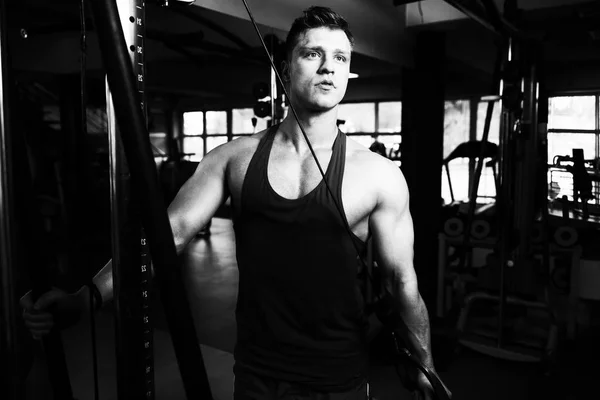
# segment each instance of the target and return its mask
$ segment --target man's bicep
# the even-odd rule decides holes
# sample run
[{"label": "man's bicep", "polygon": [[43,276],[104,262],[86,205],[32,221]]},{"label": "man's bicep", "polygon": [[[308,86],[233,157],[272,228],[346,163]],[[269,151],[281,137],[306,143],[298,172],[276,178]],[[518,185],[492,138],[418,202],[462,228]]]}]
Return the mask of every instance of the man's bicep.
[{"label": "man's bicep", "polygon": [[392,181],[381,191],[378,203],[371,217],[371,228],[373,235],[373,243],[377,261],[385,276],[394,280],[399,280],[405,283],[416,279],[413,263],[413,251],[414,237],[412,220],[409,209],[409,198],[406,183],[402,175],[399,173],[392,176]]},{"label": "man's bicep", "polygon": [[168,208],[169,217],[176,244],[179,247],[186,244],[199,230],[205,226],[216,212],[218,208],[228,197],[225,174],[227,162],[227,157],[223,152],[213,151],[213,154],[208,154],[199,164],[195,172],[183,185]]}]

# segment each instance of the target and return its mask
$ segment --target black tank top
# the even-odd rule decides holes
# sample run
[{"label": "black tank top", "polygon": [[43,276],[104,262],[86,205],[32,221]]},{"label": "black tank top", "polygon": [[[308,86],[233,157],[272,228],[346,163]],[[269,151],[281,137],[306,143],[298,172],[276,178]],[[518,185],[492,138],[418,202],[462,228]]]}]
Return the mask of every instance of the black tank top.
[{"label": "black tank top", "polygon": [[[304,385],[312,389],[332,392],[348,390],[361,384],[366,376],[368,361],[366,334],[368,326],[358,273],[357,253],[352,241],[356,242],[362,256],[365,250],[365,243],[354,235],[350,235],[323,181],[312,191],[299,199],[286,199],[276,193],[269,184],[267,173],[269,156],[278,126],[274,126],[263,137],[250,163],[243,183],[239,216],[235,220],[236,248],[239,271],[239,290],[236,310],[237,336],[234,371],[245,371],[275,379]],[[346,136],[339,130],[325,176],[338,203],[342,206],[341,195],[346,150]]]}]

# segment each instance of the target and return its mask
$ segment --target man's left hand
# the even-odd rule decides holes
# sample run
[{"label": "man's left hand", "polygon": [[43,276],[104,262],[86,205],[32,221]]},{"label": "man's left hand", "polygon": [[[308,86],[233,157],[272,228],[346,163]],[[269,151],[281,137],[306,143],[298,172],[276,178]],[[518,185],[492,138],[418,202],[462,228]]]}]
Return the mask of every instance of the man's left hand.
[{"label": "man's left hand", "polygon": [[[421,372],[419,372],[416,381],[416,389],[412,392],[414,400],[437,400],[434,390],[431,384],[425,375]],[[442,383],[447,394],[450,399],[453,395],[446,386]]]}]

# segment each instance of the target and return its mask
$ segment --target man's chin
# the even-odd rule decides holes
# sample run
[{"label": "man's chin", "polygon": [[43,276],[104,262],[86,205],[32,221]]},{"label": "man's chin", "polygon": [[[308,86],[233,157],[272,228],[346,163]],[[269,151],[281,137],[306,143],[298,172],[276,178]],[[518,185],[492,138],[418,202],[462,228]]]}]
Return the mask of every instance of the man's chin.
[{"label": "man's chin", "polygon": [[311,111],[317,113],[324,113],[332,110],[340,103],[338,102],[334,102],[328,101],[330,102],[315,102],[309,103],[307,108]]}]

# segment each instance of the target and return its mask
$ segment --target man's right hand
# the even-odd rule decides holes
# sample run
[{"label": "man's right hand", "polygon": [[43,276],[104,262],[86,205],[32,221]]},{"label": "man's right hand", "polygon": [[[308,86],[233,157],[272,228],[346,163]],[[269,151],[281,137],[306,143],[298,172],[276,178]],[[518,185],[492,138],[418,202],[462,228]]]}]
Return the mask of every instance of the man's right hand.
[{"label": "man's right hand", "polygon": [[61,329],[71,326],[77,323],[86,309],[86,302],[89,298],[89,289],[85,286],[77,292],[69,294],[59,288],[54,288],[42,295],[34,303],[31,290],[20,299],[20,304],[23,309],[23,319],[33,338],[37,340],[51,331],[55,326]]}]

